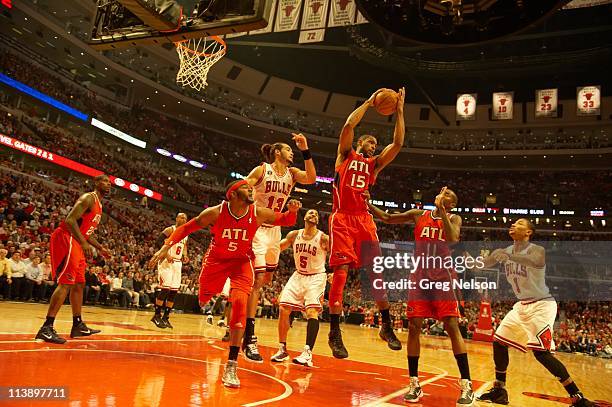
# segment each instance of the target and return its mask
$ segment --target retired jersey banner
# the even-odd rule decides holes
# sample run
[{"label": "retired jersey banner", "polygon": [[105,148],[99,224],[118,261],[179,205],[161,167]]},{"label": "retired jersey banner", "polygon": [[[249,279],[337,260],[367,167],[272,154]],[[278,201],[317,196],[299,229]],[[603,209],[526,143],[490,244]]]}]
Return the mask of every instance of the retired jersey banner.
[{"label": "retired jersey banner", "polygon": [[535,103],[535,118],[544,117],[557,117],[558,93],[558,89],[542,89],[536,90]]},{"label": "retired jersey banner", "polygon": [[310,43],[321,42],[324,40],[325,34],[325,29],[317,29],[319,30],[314,30],[300,31],[299,42],[300,43]]},{"label": "retired jersey banner", "polygon": [[304,5],[303,15],[302,16],[301,29],[304,30],[318,29],[325,28],[325,24],[328,10],[329,0],[305,0]]},{"label": "retired jersey banner", "polygon": [[492,114],[492,118],[495,120],[511,120],[513,117],[513,92],[499,92],[493,93]]},{"label": "retired jersey banner", "polygon": [[298,29],[298,22],[302,0],[279,0],[277,10],[275,28],[275,32],[280,32],[296,30]]},{"label": "retired jersey banner", "polygon": [[477,94],[460,94],[457,96],[456,111],[456,120],[476,120],[476,112]]},{"label": "retired jersey banner", "polygon": [[577,87],[577,115],[579,116],[600,115],[600,106],[601,102],[600,97],[600,86],[586,86],[584,87]]},{"label": "retired jersey banner", "polygon": [[268,24],[266,27],[256,30],[251,31],[247,34],[251,35],[255,35],[260,34],[269,33],[271,32],[273,27],[274,27],[274,19],[276,11],[277,1],[278,0],[273,0],[272,5],[270,10],[270,14],[268,18]]},{"label": "retired jersey banner", "polygon": [[362,24],[369,23],[369,22],[363,14],[358,10],[355,24]]},{"label": "retired jersey banner", "polygon": [[331,11],[329,15],[328,27],[336,27],[340,26],[351,25],[354,23],[356,15],[356,4],[355,0],[331,0]]}]

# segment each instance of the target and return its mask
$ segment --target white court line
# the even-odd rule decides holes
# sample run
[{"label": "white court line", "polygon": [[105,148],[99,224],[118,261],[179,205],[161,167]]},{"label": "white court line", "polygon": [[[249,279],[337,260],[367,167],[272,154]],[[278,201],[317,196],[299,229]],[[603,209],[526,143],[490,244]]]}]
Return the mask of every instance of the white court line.
[{"label": "white court line", "polygon": [[[215,365],[219,365],[219,363],[192,358],[161,354],[156,354],[144,352],[123,351],[95,349],[52,349],[46,348],[44,349],[0,350],[0,353],[25,352],[36,352],[41,351],[45,352],[68,351],[93,352],[118,353],[122,354],[139,355],[169,358]],[[286,382],[264,373],[249,369],[238,367],[237,369],[249,372],[266,377],[281,384],[285,389],[282,394],[273,398],[263,400],[243,405],[245,407],[253,407],[282,400],[290,396],[293,392],[292,388]]]},{"label": "white court line", "polygon": [[493,381],[489,381],[484,383],[474,392],[476,397],[477,397],[481,396],[485,389],[486,389],[492,385],[493,383]]},{"label": "white court line", "polygon": [[363,374],[368,375],[380,375],[380,373],[374,372],[368,372],[358,371],[350,370],[346,370],[346,372],[351,373]]},{"label": "white court line", "polygon": [[224,348],[214,345],[210,345],[211,347],[216,349],[219,350],[223,351],[227,349],[224,349]]},{"label": "white court line", "polygon": [[385,381],[389,381],[389,379],[381,378],[377,377],[373,378],[376,380]]},{"label": "white court line", "polygon": [[[364,405],[363,407],[370,407],[379,406],[381,403],[385,403],[395,398],[404,394],[408,391],[409,387],[404,388],[399,390],[386,396],[380,398]],[[444,373],[439,374],[429,379],[420,382],[421,387],[434,382],[443,378],[449,374],[445,370]]]},{"label": "white court line", "polygon": [[430,383],[428,384],[432,386],[443,387],[447,387],[446,385],[435,383]]}]

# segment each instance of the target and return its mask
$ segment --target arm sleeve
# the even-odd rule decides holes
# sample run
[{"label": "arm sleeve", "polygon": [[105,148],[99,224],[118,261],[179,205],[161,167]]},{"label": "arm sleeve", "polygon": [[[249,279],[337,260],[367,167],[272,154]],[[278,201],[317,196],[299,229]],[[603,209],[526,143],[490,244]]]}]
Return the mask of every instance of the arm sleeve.
[{"label": "arm sleeve", "polygon": [[294,226],[297,220],[297,212],[285,211],[287,212],[279,213],[275,213],[275,219],[273,223],[273,225],[278,226]]}]

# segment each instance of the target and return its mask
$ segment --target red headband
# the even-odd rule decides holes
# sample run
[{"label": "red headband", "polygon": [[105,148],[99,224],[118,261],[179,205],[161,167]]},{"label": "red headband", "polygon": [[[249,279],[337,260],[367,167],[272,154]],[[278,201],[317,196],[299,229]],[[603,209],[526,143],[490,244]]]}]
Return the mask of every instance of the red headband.
[{"label": "red headband", "polygon": [[231,193],[239,188],[244,185],[248,185],[248,182],[245,180],[241,180],[237,182],[228,189],[226,193],[226,198],[229,202],[230,199],[230,195]]}]

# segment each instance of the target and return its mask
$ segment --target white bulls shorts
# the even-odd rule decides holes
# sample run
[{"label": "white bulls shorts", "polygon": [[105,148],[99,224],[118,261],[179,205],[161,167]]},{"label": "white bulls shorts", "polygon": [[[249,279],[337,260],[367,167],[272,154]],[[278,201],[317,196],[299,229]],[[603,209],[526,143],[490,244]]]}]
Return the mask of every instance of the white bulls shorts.
[{"label": "white bulls shorts", "polygon": [[181,278],[182,262],[180,261],[169,262],[165,259],[158,264],[158,273],[160,288],[165,289],[178,290],[180,286],[181,282]]},{"label": "white bulls shorts", "polygon": [[265,271],[267,267],[272,268],[277,266],[279,261],[280,253],[281,230],[280,226],[268,227],[262,224],[257,231],[254,237],[252,245],[253,251],[255,255],[254,268],[256,273],[260,273]]},{"label": "white bulls shorts", "polygon": [[557,302],[552,298],[529,302],[518,302],[514,304],[513,308],[504,318],[497,329],[494,335],[495,340],[505,345],[513,347],[523,352],[527,352],[528,349],[542,351],[551,350],[555,351],[555,344],[553,338],[553,328],[557,312]]},{"label": "white bulls shorts", "polygon": [[284,287],[279,299],[279,304],[298,310],[304,310],[308,308],[322,308],[322,302],[325,290],[327,278],[327,273],[310,274],[310,275],[294,272]]}]

